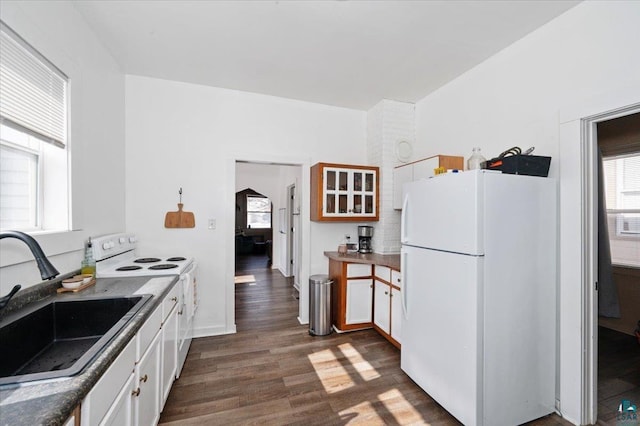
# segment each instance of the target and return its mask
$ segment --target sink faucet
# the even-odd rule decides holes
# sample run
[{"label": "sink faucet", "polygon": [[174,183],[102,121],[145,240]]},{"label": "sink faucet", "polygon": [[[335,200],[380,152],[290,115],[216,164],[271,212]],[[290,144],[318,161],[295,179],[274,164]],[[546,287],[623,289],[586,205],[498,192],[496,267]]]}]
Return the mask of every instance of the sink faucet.
[{"label": "sink faucet", "polygon": [[[7,238],[15,238],[24,242],[30,249],[36,261],[43,280],[51,279],[59,275],[58,271],[50,262],[35,239],[29,235],[18,231],[5,231],[0,233],[0,239]],[[17,284],[10,292],[10,293],[0,299],[0,309],[4,308],[9,301],[21,287]]]}]

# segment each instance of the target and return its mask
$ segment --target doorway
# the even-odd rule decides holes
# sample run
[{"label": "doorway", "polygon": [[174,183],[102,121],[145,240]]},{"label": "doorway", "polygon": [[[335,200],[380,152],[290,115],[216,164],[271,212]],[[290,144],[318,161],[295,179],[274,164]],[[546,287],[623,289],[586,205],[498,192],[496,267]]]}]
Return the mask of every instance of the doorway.
[{"label": "doorway", "polygon": [[597,214],[598,193],[597,176],[597,125],[602,122],[640,112],[640,94],[636,88],[627,88],[599,98],[591,99],[560,112],[560,156],[562,166],[559,170],[560,207],[559,251],[560,249],[558,300],[560,304],[558,311],[559,330],[558,337],[558,407],[564,417],[577,424],[595,424],[598,420],[598,254],[597,237],[598,233]]},{"label": "doorway", "polygon": [[599,211],[597,235],[598,239],[597,254],[594,258],[598,260],[597,349],[597,419],[599,423],[613,423],[624,424],[628,420],[637,420],[638,414],[633,408],[640,403],[640,113],[634,113],[596,123],[596,145],[601,155],[597,165],[599,170],[597,194]]},{"label": "doorway", "polygon": [[[234,242],[235,252],[234,285],[232,293],[236,299],[239,289],[243,292],[259,291],[257,287],[269,285],[275,277],[289,282],[292,291],[300,270],[300,225],[299,220],[300,202],[296,189],[302,179],[302,166],[297,164],[269,163],[234,160],[235,186],[235,219]],[[238,319],[235,312],[234,321]]]}]

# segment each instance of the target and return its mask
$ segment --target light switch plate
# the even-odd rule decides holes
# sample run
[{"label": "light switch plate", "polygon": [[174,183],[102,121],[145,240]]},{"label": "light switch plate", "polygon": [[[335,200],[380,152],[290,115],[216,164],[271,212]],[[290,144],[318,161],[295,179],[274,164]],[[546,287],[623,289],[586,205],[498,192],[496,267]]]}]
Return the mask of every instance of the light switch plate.
[{"label": "light switch plate", "polygon": [[210,230],[216,229],[216,219],[209,219],[208,222],[208,229],[212,229]]}]

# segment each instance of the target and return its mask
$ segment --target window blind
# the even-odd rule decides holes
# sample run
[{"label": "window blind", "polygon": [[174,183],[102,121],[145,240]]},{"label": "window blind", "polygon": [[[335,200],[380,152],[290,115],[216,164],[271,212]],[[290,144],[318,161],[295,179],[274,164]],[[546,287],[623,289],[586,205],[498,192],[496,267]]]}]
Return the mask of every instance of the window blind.
[{"label": "window blind", "polygon": [[0,119],[4,124],[29,133],[47,142],[61,147],[65,146],[67,139],[67,93],[68,77],[63,73],[0,20]]}]

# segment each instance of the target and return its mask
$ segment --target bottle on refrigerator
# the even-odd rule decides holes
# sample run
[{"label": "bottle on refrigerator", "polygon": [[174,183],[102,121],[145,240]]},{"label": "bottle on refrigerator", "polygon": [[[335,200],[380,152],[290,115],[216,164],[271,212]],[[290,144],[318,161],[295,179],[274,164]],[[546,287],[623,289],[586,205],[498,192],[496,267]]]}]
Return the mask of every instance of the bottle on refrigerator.
[{"label": "bottle on refrigerator", "polygon": [[478,147],[474,147],[472,150],[472,154],[467,161],[467,170],[482,169],[482,163],[486,161],[486,159],[481,153],[481,149]]}]

